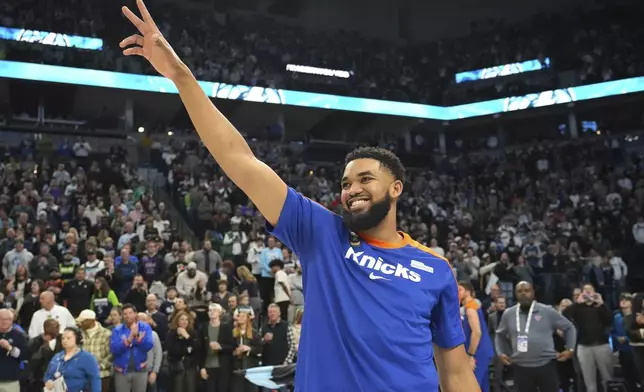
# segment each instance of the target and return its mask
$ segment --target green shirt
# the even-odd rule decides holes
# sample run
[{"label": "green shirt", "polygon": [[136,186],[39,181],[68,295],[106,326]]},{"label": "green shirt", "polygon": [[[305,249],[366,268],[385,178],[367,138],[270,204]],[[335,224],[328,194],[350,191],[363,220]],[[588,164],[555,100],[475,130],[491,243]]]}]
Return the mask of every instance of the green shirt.
[{"label": "green shirt", "polygon": [[[219,368],[220,364],[219,363],[219,351],[212,350],[209,345],[205,365],[206,368]],[[208,325],[208,332],[209,342],[218,342],[220,330],[220,326],[214,327],[212,325]]]}]

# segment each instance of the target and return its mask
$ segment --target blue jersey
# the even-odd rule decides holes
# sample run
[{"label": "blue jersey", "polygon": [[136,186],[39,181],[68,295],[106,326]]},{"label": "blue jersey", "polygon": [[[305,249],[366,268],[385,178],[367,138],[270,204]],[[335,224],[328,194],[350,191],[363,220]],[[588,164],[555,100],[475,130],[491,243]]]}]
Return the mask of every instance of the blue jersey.
[{"label": "blue jersey", "polygon": [[[481,330],[481,337],[474,357],[482,366],[486,366],[493,357],[495,352],[492,340],[489,333],[481,305],[476,300],[472,300],[464,305],[465,310],[469,308],[476,311],[479,319],[479,326]],[[463,315],[463,327],[466,339],[465,347],[469,352],[471,334],[472,330],[466,315]]]},{"label": "blue jersey", "polygon": [[448,349],[463,344],[465,340],[461,322],[457,285],[451,266],[442,258],[402,233],[399,243],[386,243],[364,239],[354,240],[340,217],[289,188],[286,200],[276,227],[268,229],[298,255],[302,262],[305,309],[296,372],[296,392],[361,392],[420,391],[433,392],[438,390],[438,376],[433,360],[433,344]]}]

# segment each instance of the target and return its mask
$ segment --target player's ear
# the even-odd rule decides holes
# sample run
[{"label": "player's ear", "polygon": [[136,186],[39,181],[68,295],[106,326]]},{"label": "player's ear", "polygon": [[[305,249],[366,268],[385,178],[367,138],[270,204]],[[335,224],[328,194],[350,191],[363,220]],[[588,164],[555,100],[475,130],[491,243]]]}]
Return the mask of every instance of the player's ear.
[{"label": "player's ear", "polygon": [[390,197],[394,199],[398,199],[402,193],[403,188],[403,184],[400,180],[396,180],[390,185],[389,189],[389,193]]}]

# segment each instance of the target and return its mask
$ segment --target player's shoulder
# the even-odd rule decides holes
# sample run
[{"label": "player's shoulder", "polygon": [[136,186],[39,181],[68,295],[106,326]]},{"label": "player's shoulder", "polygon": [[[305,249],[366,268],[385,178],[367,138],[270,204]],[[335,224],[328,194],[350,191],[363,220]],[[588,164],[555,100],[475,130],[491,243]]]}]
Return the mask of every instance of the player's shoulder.
[{"label": "player's shoulder", "polygon": [[285,203],[294,204],[298,204],[301,206],[307,206],[311,214],[315,217],[319,217],[324,216],[330,219],[335,220],[341,222],[342,218],[337,214],[330,210],[326,207],[318,202],[312,199],[293,188],[289,186]]},{"label": "player's shoulder", "polygon": [[477,311],[481,308],[481,304],[479,300],[477,299],[472,299],[468,301],[462,306],[466,309],[471,309]]}]

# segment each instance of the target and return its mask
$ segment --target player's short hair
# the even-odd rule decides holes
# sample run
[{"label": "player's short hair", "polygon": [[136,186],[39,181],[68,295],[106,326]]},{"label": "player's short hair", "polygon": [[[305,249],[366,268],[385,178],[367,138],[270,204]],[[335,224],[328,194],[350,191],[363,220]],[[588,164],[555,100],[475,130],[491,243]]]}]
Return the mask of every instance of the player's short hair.
[{"label": "player's short hair", "polygon": [[359,147],[348,153],[345,159],[345,166],[351,162],[358,159],[373,159],[379,161],[381,165],[388,169],[392,174],[396,180],[404,181],[405,175],[405,169],[399,158],[391,151],[383,148],[375,147]]},{"label": "player's short hair", "polygon": [[458,284],[468,291],[474,296],[475,294],[475,289],[471,282],[467,281],[459,281]]}]

